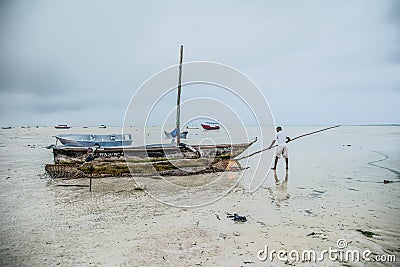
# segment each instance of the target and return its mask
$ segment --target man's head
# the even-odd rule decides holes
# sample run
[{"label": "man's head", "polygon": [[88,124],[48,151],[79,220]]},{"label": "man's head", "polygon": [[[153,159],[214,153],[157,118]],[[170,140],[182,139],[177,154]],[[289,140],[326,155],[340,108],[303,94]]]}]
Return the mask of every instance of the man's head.
[{"label": "man's head", "polygon": [[279,125],[276,129],[277,133],[278,132],[282,131],[282,129]]}]

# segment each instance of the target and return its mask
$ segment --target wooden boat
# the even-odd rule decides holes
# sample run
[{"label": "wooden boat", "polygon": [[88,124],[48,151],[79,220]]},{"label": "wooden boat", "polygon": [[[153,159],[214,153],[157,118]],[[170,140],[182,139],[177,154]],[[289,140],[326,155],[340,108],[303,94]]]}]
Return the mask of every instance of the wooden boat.
[{"label": "wooden boat", "polygon": [[202,129],[209,130],[216,130],[220,129],[220,127],[218,123],[214,122],[207,122],[203,124],[200,125],[204,128]]},{"label": "wooden boat", "polygon": [[99,128],[107,128],[107,126],[103,124],[99,125]]},{"label": "wooden boat", "polygon": [[[177,135],[177,131],[175,128],[174,130],[170,132],[164,131],[165,136],[168,138],[175,138]],[[188,131],[184,131],[180,133],[180,138],[182,139],[186,139],[187,137]]]},{"label": "wooden boat", "polygon": [[5,126],[7,127],[2,127],[2,129],[12,129],[12,127],[10,126]]},{"label": "wooden boat", "polygon": [[65,134],[61,135],[58,135],[54,137],[65,146],[76,147],[108,147],[129,146],[132,144],[132,138],[131,134],[111,134],[107,135],[89,134]]},{"label": "wooden boat", "polygon": [[71,126],[64,124],[60,124],[54,127],[57,129],[70,129],[71,127]]},{"label": "wooden boat", "polygon": [[162,175],[160,176],[179,175],[179,176],[215,172],[219,172],[228,170],[233,171],[237,171],[241,170],[240,164],[233,159],[241,154],[250,146],[257,141],[257,137],[247,143],[235,144],[203,145],[199,145],[193,146],[182,144],[178,147],[173,145],[150,145],[139,147],[115,147],[93,148],[71,147],[54,147],[53,150],[55,164],[47,164],[45,168],[47,172],[54,178],[71,178],[94,177],[123,176],[133,176],[138,175],[143,176]]}]

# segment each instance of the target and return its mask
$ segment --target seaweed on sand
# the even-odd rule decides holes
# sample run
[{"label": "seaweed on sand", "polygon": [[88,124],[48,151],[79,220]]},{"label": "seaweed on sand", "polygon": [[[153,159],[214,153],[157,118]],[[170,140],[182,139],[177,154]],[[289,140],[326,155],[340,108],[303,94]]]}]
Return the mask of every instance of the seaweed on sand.
[{"label": "seaweed on sand", "polygon": [[361,233],[363,235],[370,238],[374,236],[375,235],[379,235],[377,234],[376,234],[370,231],[360,230],[362,229],[357,229],[356,231]]}]

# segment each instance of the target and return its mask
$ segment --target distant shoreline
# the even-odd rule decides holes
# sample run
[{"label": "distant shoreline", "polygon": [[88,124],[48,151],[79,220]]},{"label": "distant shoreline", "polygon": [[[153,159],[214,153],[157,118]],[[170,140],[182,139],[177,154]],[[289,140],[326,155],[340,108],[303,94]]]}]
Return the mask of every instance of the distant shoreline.
[{"label": "distant shoreline", "polygon": [[[399,124],[394,123],[392,124],[341,124],[341,126],[400,126],[400,122]],[[54,125],[38,125],[40,126],[32,125],[28,125],[26,126],[22,125],[12,126],[7,125],[1,127],[24,128],[41,128],[46,127],[54,128]],[[302,127],[307,126],[319,126],[317,127],[325,126],[329,126],[332,124],[306,124],[302,125],[298,124],[288,125],[283,124],[281,125],[285,127],[300,126]],[[124,125],[116,126],[114,125],[112,126],[111,125],[107,127],[121,127],[121,128],[126,127],[144,127],[143,125],[136,125],[122,126]],[[98,128],[98,126],[85,126],[77,125],[75,126],[71,126],[71,128],[84,128],[82,127],[89,128]],[[161,126],[155,125],[146,125],[145,127],[159,127]],[[232,125],[232,127],[240,126],[242,125]],[[243,125],[246,126],[258,126],[256,125]],[[260,125],[263,126],[275,126],[273,125]]]}]

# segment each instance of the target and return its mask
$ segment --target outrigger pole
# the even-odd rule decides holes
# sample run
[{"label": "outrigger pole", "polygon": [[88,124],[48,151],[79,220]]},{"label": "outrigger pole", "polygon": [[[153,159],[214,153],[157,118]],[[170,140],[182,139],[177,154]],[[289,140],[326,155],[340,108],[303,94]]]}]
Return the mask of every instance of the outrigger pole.
[{"label": "outrigger pole", "polygon": [[177,104],[176,124],[177,143],[178,147],[180,144],[180,106],[181,88],[181,84],[182,70],[183,52],[183,45],[181,45],[180,50],[180,57],[179,70],[178,85]]},{"label": "outrigger pole", "polygon": [[[340,127],[340,125],[335,125],[337,126],[333,126],[319,130],[304,134],[291,139],[290,142],[291,142],[297,139],[313,134],[324,131],[335,128]],[[278,145],[274,145],[274,146],[266,148],[263,149],[255,152],[249,155],[241,157],[235,160],[241,160],[247,158],[248,158],[254,155],[262,152],[273,148],[277,146]]]}]

